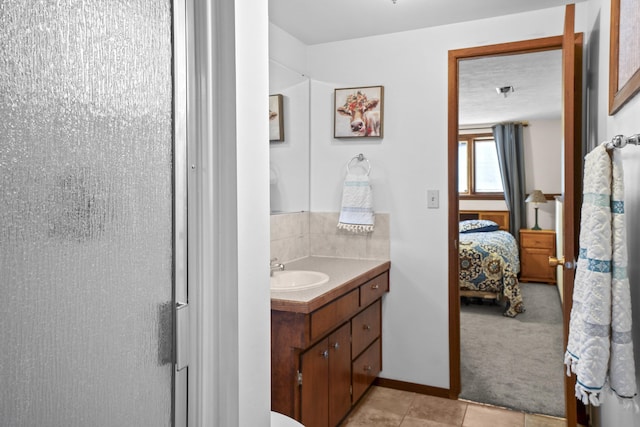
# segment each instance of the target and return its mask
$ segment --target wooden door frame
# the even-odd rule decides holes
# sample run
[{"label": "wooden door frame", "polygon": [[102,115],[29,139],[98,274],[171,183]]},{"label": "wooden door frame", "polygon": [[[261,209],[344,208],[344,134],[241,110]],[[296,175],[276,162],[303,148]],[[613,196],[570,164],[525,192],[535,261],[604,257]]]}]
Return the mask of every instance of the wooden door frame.
[{"label": "wooden door frame", "polygon": [[[458,250],[457,243],[459,236],[458,224],[459,210],[459,198],[457,181],[458,163],[458,137],[459,125],[458,121],[459,99],[459,61],[468,59],[495,56],[530,53],[552,50],[562,50],[563,44],[563,35],[558,36],[467,48],[449,51],[448,64],[448,196],[449,203],[448,216],[449,300],[449,352],[450,378],[449,397],[456,400],[461,390],[460,355],[460,307]],[[573,395],[573,377],[565,381],[565,406],[568,425],[576,425],[576,404],[575,399],[566,398]],[[568,328],[568,324],[570,312],[566,311],[570,304],[565,304],[563,310],[564,336]],[[582,34],[576,34],[576,45],[582,44]],[[573,87],[577,92],[577,96],[581,97],[581,87]],[[578,130],[581,121],[580,112],[577,112]],[[581,153],[574,153],[570,157],[581,156]],[[565,295],[565,300],[570,298],[571,293]],[[566,335],[563,340],[566,344]]]},{"label": "wooden door frame", "polygon": [[[563,348],[567,348],[569,331],[569,322],[572,306],[572,300],[576,263],[578,255],[579,243],[580,216],[582,181],[582,105],[583,33],[575,33],[575,5],[571,4],[566,6],[563,36],[563,45],[567,48],[563,53],[563,142],[565,155],[564,166],[564,197],[563,220],[565,225],[563,232],[563,255],[569,262],[564,263],[563,276]],[[578,420],[583,425],[589,424],[585,406],[575,398],[576,377],[573,373],[571,376],[565,376],[565,398],[567,426],[576,427]]]}]

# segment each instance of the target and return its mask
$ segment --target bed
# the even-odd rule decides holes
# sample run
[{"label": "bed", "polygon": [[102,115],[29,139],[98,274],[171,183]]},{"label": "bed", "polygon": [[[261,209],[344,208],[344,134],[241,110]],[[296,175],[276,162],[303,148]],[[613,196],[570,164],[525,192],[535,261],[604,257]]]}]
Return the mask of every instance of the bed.
[{"label": "bed", "polygon": [[459,268],[460,296],[465,297],[475,297],[502,300],[506,302],[505,316],[514,317],[525,310],[517,277],[520,270],[520,264],[516,239],[504,228],[508,228],[508,214],[505,222],[499,224],[495,221],[484,219],[468,219],[460,221]]}]

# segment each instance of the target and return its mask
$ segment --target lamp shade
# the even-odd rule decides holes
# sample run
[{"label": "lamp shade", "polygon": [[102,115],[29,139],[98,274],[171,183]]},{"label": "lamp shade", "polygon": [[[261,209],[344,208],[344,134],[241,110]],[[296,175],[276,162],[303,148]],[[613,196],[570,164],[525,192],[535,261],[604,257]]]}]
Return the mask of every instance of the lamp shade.
[{"label": "lamp shade", "polygon": [[530,203],[546,203],[547,201],[543,193],[539,190],[533,190],[525,200],[525,202]]}]

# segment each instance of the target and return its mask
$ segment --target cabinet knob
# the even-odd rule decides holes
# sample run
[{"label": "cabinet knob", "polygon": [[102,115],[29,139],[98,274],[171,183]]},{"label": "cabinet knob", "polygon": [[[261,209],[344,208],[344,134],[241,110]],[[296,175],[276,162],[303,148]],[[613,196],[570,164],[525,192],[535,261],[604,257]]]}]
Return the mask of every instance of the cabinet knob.
[{"label": "cabinet knob", "polygon": [[321,358],[322,357],[326,359],[329,357],[329,353],[328,350],[326,350],[320,353]]},{"label": "cabinet knob", "polygon": [[379,288],[379,284],[377,283],[375,283],[371,285],[371,289],[374,290],[378,289]]},{"label": "cabinet knob", "polygon": [[372,371],[372,366],[370,365],[365,365],[364,367],[364,371],[368,372]]},{"label": "cabinet knob", "polygon": [[337,350],[340,348],[339,342],[335,342],[333,346],[334,349]]},{"label": "cabinet knob", "polygon": [[367,331],[371,330],[371,326],[367,324],[364,324],[363,326],[363,330]]}]

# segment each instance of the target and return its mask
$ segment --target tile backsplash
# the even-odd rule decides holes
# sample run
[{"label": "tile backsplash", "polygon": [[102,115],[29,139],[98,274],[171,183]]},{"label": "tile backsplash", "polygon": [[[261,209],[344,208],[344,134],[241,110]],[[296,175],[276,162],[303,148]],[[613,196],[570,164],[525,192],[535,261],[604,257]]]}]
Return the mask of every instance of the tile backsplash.
[{"label": "tile backsplash", "polygon": [[279,262],[287,262],[309,256],[309,232],[310,212],[293,213],[279,214],[270,216],[270,224],[271,228],[270,235],[270,246],[271,258],[277,258]]},{"label": "tile backsplash", "polygon": [[343,230],[337,228],[339,213],[335,212],[322,213],[314,212],[298,212],[271,216],[271,258],[276,258],[281,262],[287,262],[310,256],[339,257],[361,259],[390,259],[389,228],[389,214],[376,213],[374,231],[369,233],[354,233]]}]

